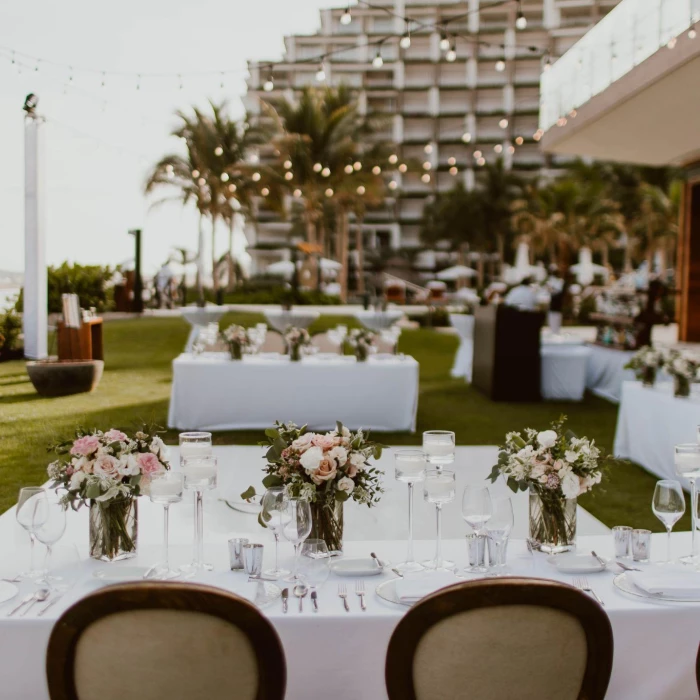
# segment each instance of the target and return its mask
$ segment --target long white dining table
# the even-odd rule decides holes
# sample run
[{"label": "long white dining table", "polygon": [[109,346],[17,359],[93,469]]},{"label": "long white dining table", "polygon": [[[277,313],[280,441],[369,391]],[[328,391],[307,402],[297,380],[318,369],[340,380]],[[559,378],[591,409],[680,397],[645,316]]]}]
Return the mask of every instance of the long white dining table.
[{"label": "long white dining table", "polygon": [[367,362],[356,362],[354,356],[339,356],[332,358],[307,357],[300,362],[291,362],[287,356],[245,356],[242,361],[232,361],[227,353],[203,353],[199,355],[182,354],[173,361],[173,379],[168,421],[169,426],[182,430],[193,429],[208,430],[263,429],[279,421],[308,425],[310,429],[331,429],[338,419],[352,429],[364,428],[385,431],[415,431],[418,400],[419,364],[414,358],[407,356],[370,357]]},{"label": "long white dining table", "polygon": [[[319,591],[319,613],[313,613],[308,601],[302,614],[293,604],[285,615],[278,599],[263,610],[281,637],[288,671],[287,699],[296,700],[332,697],[336,700],[387,700],[384,685],[384,659],[389,638],[407,608],[384,600],[373,594],[377,584],[394,576],[388,569],[377,575],[364,578],[368,611],[362,612],[354,592],[354,580],[332,575]],[[697,698],[694,676],[694,663],[700,637],[700,604],[669,604],[630,597],[613,588],[613,571],[589,575],[589,583],[602,598],[613,628],[615,647],[613,674],[607,697],[613,700],[688,700]],[[0,697],[15,700],[48,700],[44,671],[47,642],[56,619],[74,601],[106,584],[94,577],[94,572],[150,565],[160,558],[162,509],[143,498],[139,504],[139,549],[137,558],[112,564],[86,559],[88,529],[87,512],[70,513],[67,531],[57,553],[58,572],[72,588],[43,618],[33,610],[26,617],[6,618],[13,600],[0,605]],[[205,558],[214,564],[215,570],[193,580],[251,597],[255,587],[242,572],[229,571],[226,541],[233,536],[264,543],[266,565],[271,564],[274,552],[271,534],[258,526],[256,516],[231,509],[221,498],[233,501],[237,492],[260,478],[262,462],[260,448],[214,448],[219,460],[219,487],[205,499]],[[387,492],[378,508],[372,509],[346,504],[344,557],[368,556],[371,551],[394,563],[405,556],[406,489],[386,473]],[[570,583],[573,577],[558,573],[543,554],[529,554],[522,539],[527,529],[527,494],[513,496],[516,523],[507,561],[515,574],[556,579]],[[0,577],[12,576],[26,564],[28,548],[25,536],[14,521],[14,507],[0,517]],[[190,501],[171,507],[171,559],[174,565],[187,562],[191,553],[193,510]],[[455,464],[459,485],[482,482],[497,451],[492,447],[458,448]],[[612,539],[607,529],[583,510],[579,510],[579,550],[608,556],[612,555]],[[462,567],[466,564],[465,525],[459,522],[459,499],[446,507],[444,553]],[[434,551],[433,508],[417,501],[416,558],[430,558]],[[688,552],[689,533],[677,533],[673,543],[676,556]],[[345,612],[336,590],[340,581],[347,583],[350,594],[350,613]],[[653,539],[652,559],[665,556],[663,535]],[[282,560],[290,564],[291,544],[281,543]],[[389,472],[393,455],[387,450],[379,465]],[[18,595],[24,595],[33,585],[22,581]],[[177,466],[177,453],[173,450],[173,464]]]}]

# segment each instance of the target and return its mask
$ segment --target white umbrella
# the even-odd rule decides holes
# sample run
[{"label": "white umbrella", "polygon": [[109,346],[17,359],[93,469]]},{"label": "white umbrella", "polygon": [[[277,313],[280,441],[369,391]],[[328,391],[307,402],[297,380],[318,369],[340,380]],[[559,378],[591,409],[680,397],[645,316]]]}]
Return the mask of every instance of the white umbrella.
[{"label": "white umbrella", "polygon": [[439,280],[445,280],[452,281],[476,276],[477,272],[469,267],[462,265],[455,265],[457,266],[450,267],[443,270],[436,275]]},{"label": "white umbrella", "polygon": [[320,258],[320,266],[322,271],[337,271],[343,268],[341,263],[334,260],[329,259],[325,258]]},{"label": "white umbrella", "polygon": [[281,260],[267,266],[265,271],[270,274],[277,275],[281,275],[287,277],[291,277],[294,272],[294,263],[288,260]]}]

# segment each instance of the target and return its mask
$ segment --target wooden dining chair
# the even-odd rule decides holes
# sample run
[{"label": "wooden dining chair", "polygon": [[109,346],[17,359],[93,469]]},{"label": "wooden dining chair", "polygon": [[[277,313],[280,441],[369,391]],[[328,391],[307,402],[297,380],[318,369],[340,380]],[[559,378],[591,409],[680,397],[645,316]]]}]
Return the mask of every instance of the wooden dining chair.
[{"label": "wooden dining chair", "polygon": [[608,685],[613,661],[613,637],[610,622],[602,607],[584,593],[568,585],[553,581],[510,577],[464,582],[437,592],[412,607],[395,629],[389,644],[386,662],[386,684],[390,700],[578,700],[603,700]]},{"label": "wooden dining chair", "polygon": [[699,695],[700,693],[700,647],[699,645],[698,652],[696,658],[696,682],[698,689]]},{"label": "wooden dining chair", "polygon": [[85,597],[70,608],[59,618],[50,637],[47,655],[47,678],[50,700],[283,700],[286,683],[286,664],[281,642],[273,627],[252,603],[222,590],[196,584],[141,582],[110,586]]}]

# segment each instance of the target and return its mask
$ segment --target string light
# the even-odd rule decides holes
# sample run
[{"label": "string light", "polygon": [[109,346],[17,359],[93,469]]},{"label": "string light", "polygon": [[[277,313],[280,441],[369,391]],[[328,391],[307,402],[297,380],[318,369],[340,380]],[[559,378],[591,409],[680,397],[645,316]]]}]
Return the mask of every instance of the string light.
[{"label": "string light", "polygon": [[668,41],[667,46],[670,49],[674,49],[676,45],[677,41],[677,37],[673,37]]},{"label": "string light", "polygon": [[521,10],[518,13],[515,23],[515,25],[518,30],[522,30],[526,29],[527,25],[527,20]]},{"label": "string light", "polygon": [[456,45],[453,43],[450,48],[446,53],[445,59],[449,62],[453,62],[456,60],[457,56],[456,49]]},{"label": "string light", "polygon": [[327,167],[326,167],[322,169],[321,174],[324,177],[329,177],[331,173],[330,169]]},{"label": "string light", "polygon": [[375,56],[372,61],[372,66],[375,68],[380,68],[382,67],[384,62],[379,48],[378,48]]},{"label": "string light", "polygon": [[101,84],[101,88],[105,88],[106,83],[105,78],[106,77],[104,71],[102,74]]},{"label": "string light", "polygon": [[392,164],[396,164],[398,161],[398,156],[395,154],[391,154],[388,159],[389,163]]},{"label": "string light", "polygon": [[470,132],[465,132],[462,136],[461,138],[464,143],[468,143],[471,142],[472,137]]},{"label": "string light", "polygon": [[223,149],[221,146],[217,146],[214,151],[214,154],[217,156],[222,156],[223,154]]},{"label": "string light", "polygon": [[352,164],[347,164],[344,169],[345,173],[349,175],[353,173],[354,172]]},{"label": "string light", "polygon": [[178,78],[179,88],[177,89],[182,90],[183,88],[183,82],[182,75],[180,74],[178,74]]},{"label": "string light", "polygon": [[448,159],[448,165],[452,166],[456,165],[456,159],[455,157],[451,157],[449,158]]},{"label": "string light", "polygon": [[515,143],[518,145],[522,145],[524,142],[524,140],[522,136],[519,136],[515,138]]},{"label": "string light", "polygon": [[405,23],[406,25],[406,30],[399,42],[400,47],[404,49],[410,48],[411,44],[411,40],[409,28],[407,19]]},{"label": "string light", "polygon": [[550,70],[552,64],[551,55],[547,54],[544,59],[544,63],[543,70],[546,71]]},{"label": "string light", "polygon": [[695,28],[691,28],[688,32],[688,38],[691,39],[691,40],[696,38],[697,34]]},{"label": "string light", "polygon": [[200,171],[196,169],[192,171],[192,177],[194,178],[198,178],[200,174]]},{"label": "string light", "polygon": [[168,174],[173,173],[173,171],[174,169],[172,164],[167,164],[165,169]]},{"label": "string light", "polygon": [[234,192],[236,192],[237,188],[238,187],[234,184],[230,184],[228,187],[229,191],[233,193]]},{"label": "string light", "polygon": [[541,136],[541,135],[538,130],[538,132],[533,133],[533,140],[537,142],[540,140]]},{"label": "string light", "polygon": [[398,187],[398,183],[394,180],[391,180],[388,184],[388,186],[390,190],[394,190]]},{"label": "string light", "polygon": [[499,122],[499,124],[500,128],[504,129],[507,128],[508,124],[508,119],[504,118],[502,118]]},{"label": "string light", "polygon": [[515,147],[511,145],[508,148],[508,153],[510,154],[514,154],[515,152]]},{"label": "string light", "polygon": [[366,190],[364,186],[361,185],[357,187],[357,194],[362,195],[364,195]]},{"label": "string light", "polygon": [[432,168],[432,164],[428,161],[427,161],[423,163],[423,167],[425,170],[429,170]]},{"label": "string light", "polygon": [[482,156],[482,152],[479,150],[475,150],[473,155],[476,160]]},{"label": "string light", "polygon": [[269,92],[271,92],[274,88],[274,83],[272,74],[270,73],[268,76],[267,80],[264,82],[263,87],[264,91]]},{"label": "string light", "polygon": [[505,69],[506,65],[504,61],[502,60],[498,60],[495,65],[495,70],[499,72],[503,72]]},{"label": "string light", "polygon": [[399,165],[398,169],[401,173],[405,173],[407,170],[408,169],[406,164],[403,163]]},{"label": "string light", "polygon": [[421,176],[421,178],[422,182],[426,183],[426,184],[430,182],[430,175],[427,173],[426,173]]},{"label": "string light", "polygon": [[206,182],[205,178],[201,177],[197,181],[200,186],[204,186],[206,183]]},{"label": "string light", "polygon": [[141,83],[141,77],[140,73],[137,77],[137,81],[136,88],[137,91],[140,91]]},{"label": "string light", "polygon": [[225,172],[221,174],[220,178],[222,182],[226,182],[229,180],[229,176],[228,173]]},{"label": "string light", "polygon": [[454,176],[458,174],[458,168],[454,166],[449,169],[449,171],[450,175]]},{"label": "string light", "polygon": [[334,192],[332,188],[329,188],[325,190],[325,196],[328,197],[332,197]]},{"label": "string light", "polygon": [[220,89],[222,89],[223,90],[225,86],[225,73],[223,72],[221,72],[220,81]]},{"label": "string light", "polygon": [[291,171],[287,171],[284,176],[287,181],[291,181],[293,178],[293,174]]},{"label": "string light", "polygon": [[375,165],[372,169],[372,173],[375,175],[379,175],[381,172],[381,167],[377,165]]},{"label": "string light", "polygon": [[295,189],[293,192],[293,196],[296,198],[298,198],[302,196],[302,191],[299,189]]},{"label": "string light", "polygon": [[576,109],[572,109],[569,114],[569,117],[573,119],[574,118],[577,116],[577,111]]},{"label": "string light", "polygon": [[477,160],[477,164],[478,166],[482,166],[486,164],[485,158],[481,157]]},{"label": "string light", "polygon": [[441,38],[439,43],[439,47],[441,50],[446,51],[450,49],[450,43],[449,39],[445,33],[444,32],[441,34]]},{"label": "string light", "polygon": [[317,82],[321,82],[325,81],[326,77],[325,69],[324,68],[323,63],[321,63],[315,75],[315,78]]},{"label": "string light", "polygon": [[567,119],[564,117],[560,117],[557,121],[557,126],[562,127],[566,125],[567,123]]},{"label": "string light", "polygon": [[431,154],[433,150],[433,148],[432,144],[426,144],[426,146],[424,148],[424,152],[427,154]]},{"label": "string light", "polygon": [[322,170],[322,166],[320,162],[319,164],[318,162],[313,165],[313,171],[318,173],[319,172]]},{"label": "string light", "polygon": [[269,195],[269,190],[267,187],[263,187],[261,191],[262,196],[266,197],[267,196]]},{"label": "string light", "polygon": [[261,177],[260,173],[258,172],[254,172],[252,176],[252,180],[256,182],[260,181]]},{"label": "string light", "polygon": [[494,147],[494,151],[498,154],[499,154],[502,152],[503,148],[501,144],[496,144]]},{"label": "string light", "polygon": [[283,166],[284,168],[288,170],[292,168],[292,164],[291,160],[285,160]]},{"label": "string light", "polygon": [[353,167],[355,171],[359,171],[362,167],[362,163],[360,161],[356,161],[353,163]]},{"label": "string light", "polygon": [[352,21],[352,17],[349,5],[345,10],[341,16],[340,21],[341,24],[345,26],[349,25]]}]

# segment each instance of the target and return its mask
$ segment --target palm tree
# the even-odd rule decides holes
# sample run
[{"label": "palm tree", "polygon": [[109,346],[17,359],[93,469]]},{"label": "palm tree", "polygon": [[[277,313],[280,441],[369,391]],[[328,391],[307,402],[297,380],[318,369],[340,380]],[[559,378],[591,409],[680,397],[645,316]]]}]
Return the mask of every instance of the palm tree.
[{"label": "palm tree", "polygon": [[636,235],[638,241],[642,244],[647,262],[647,269],[651,273],[653,266],[653,259],[656,253],[660,253],[662,269],[665,273],[666,261],[666,255],[678,236],[678,209],[677,202],[658,187],[647,183],[641,183],[640,188],[641,204],[639,213],[632,225],[632,230]]}]

